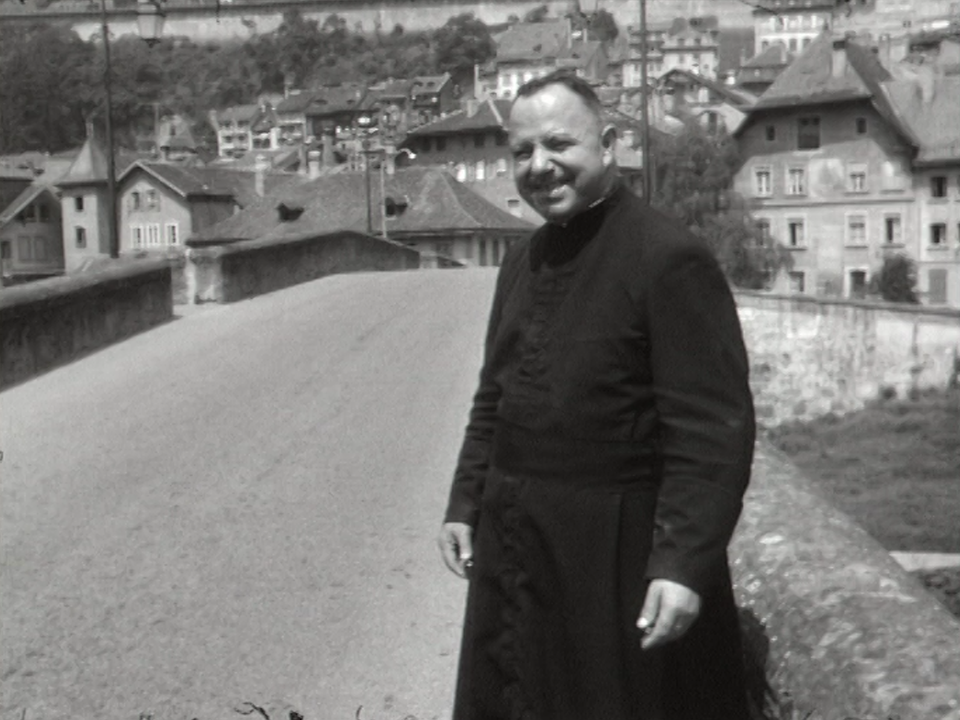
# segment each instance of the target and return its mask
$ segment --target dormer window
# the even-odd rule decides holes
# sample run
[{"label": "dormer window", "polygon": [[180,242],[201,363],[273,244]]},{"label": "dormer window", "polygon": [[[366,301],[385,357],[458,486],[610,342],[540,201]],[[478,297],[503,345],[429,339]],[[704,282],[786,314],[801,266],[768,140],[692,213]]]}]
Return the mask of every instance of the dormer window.
[{"label": "dormer window", "polygon": [[280,222],[292,222],[297,220],[305,210],[302,206],[290,206],[284,203],[281,203],[277,206],[278,218]]},{"label": "dormer window", "polygon": [[384,209],[386,217],[391,218],[395,218],[402,214],[408,208],[408,202],[406,198],[396,198],[389,196],[384,199]]}]

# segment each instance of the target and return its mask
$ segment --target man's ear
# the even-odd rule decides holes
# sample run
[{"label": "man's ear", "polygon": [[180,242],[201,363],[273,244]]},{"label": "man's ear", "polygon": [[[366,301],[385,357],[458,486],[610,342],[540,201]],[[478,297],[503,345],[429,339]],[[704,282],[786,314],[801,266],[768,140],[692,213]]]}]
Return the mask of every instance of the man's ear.
[{"label": "man's ear", "polygon": [[601,147],[603,148],[605,159],[613,160],[614,152],[617,136],[617,132],[616,128],[612,123],[604,127],[601,132]]}]

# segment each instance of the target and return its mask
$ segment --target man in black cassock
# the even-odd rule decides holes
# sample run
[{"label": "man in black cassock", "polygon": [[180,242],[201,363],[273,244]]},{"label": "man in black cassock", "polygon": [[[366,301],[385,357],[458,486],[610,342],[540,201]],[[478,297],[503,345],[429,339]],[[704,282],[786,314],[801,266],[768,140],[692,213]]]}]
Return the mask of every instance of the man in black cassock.
[{"label": "man in black cassock", "polygon": [[509,135],[519,193],[546,221],[529,240],[510,249],[500,269],[486,338],[485,355],[439,541],[446,565],[469,581],[454,712],[454,720],[747,720],[740,637],[726,554],[749,477],[756,431],[747,360],[734,301],[721,269],[701,240],[640,201],[620,181],[614,157],[615,128],[603,124],[600,103],[586,82],[557,72],[521,87],[510,114]]}]

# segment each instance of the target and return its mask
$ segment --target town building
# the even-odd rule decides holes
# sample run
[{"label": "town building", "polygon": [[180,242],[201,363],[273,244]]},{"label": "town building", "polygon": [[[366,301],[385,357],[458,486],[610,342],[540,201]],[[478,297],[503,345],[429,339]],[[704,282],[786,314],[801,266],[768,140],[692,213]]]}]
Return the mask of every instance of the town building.
[{"label": "town building", "polygon": [[[832,26],[834,16],[839,6],[847,4],[842,0],[759,0],[752,14],[754,18],[755,46],[754,51],[755,56],[776,45],[781,45],[790,53],[798,53],[808,46],[825,30]],[[862,6],[874,0],[852,0]]]},{"label": "town building", "polygon": [[755,218],[766,233],[789,249],[795,261],[787,279],[793,292],[862,298],[887,254],[904,254],[917,262],[919,294],[927,304],[960,306],[960,133],[960,76],[940,73],[929,67],[902,65],[885,69],[874,50],[847,38],[823,33],[780,76],[748,113],[747,119],[736,134],[744,163],[735,177],[735,191],[753,202]]},{"label": "town building", "polygon": [[341,229],[363,232],[415,248],[427,257],[454,260],[465,265],[498,266],[510,245],[528,236],[534,229],[532,225],[492,205],[444,170],[427,167],[396,168],[388,161],[367,172],[348,171],[289,186],[262,199],[236,215],[198,234],[189,244],[208,245],[254,239],[290,239],[319,237]]},{"label": "town building", "polygon": [[45,183],[37,182],[29,185],[0,213],[0,276],[4,285],[58,275],[64,272],[64,252],[62,234],[61,204],[54,187]]},{"label": "town building", "polygon": [[[675,68],[697,73],[709,78],[717,78],[720,54],[720,31],[717,16],[702,16],[704,17],[678,18],[669,22],[649,23],[647,27],[647,75],[652,81]],[[622,38],[618,38],[611,53],[620,69],[619,73],[623,87],[632,88],[641,87],[641,48],[639,28],[628,27]]]},{"label": "town building", "polygon": [[744,60],[735,74],[735,85],[744,90],[758,96],[763,94],[775,81],[779,76],[795,59],[796,54],[789,52],[784,44],[777,42],[763,50],[758,54],[748,60]]},{"label": "town building", "polygon": [[158,162],[138,161],[125,170],[118,179],[120,254],[139,252],[162,252],[182,248],[185,239],[210,227],[251,205],[260,197],[286,184],[299,181],[298,176],[268,172],[266,162],[253,171],[207,167],[188,167]]},{"label": "town building", "polygon": [[211,113],[211,121],[217,133],[218,149],[218,156],[237,158],[255,150],[274,150],[279,148],[281,132],[279,119],[270,102],[264,100],[259,103],[236,106]]},{"label": "town building", "polygon": [[667,72],[658,79],[656,90],[661,99],[665,112],[683,120],[695,119],[707,130],[711,132],[723,131],[732,132],[737,130],[745,118],[747,111],[758,101],[756,96],[742,89],[726,85],[694,72],[676,68]]}]

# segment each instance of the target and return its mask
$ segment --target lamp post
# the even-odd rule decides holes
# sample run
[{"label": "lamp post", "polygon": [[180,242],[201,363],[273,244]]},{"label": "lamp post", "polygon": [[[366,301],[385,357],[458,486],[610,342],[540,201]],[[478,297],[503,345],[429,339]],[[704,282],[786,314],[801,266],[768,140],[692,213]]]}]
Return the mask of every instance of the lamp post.
[{"label": "lamp post", "polygon": [[[108,221],[108,235],[109,257],[119,258],[119,242],[116,182],[115,147],[113,129],[112,74],[109,30],[106,0],[100,0],[101,20],[101,31],[104,49],[105,128],[107,151]],[[138,0],[138,28],[141,37],[151,46],[159,41],[162,30],[164,15],[157,0]]]}]

